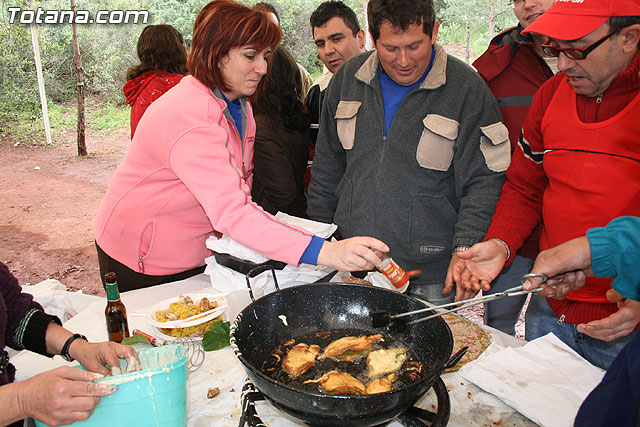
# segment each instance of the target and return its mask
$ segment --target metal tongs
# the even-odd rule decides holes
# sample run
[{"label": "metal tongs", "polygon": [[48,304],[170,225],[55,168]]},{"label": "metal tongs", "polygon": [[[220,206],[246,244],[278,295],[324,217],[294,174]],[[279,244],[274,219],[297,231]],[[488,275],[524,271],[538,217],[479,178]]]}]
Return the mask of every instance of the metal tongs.
[{"label": "metal tongs", "polygon": [[398,327],[403,327],[412,325],[432,319],[446,314],[451,313],[479,304],[499,299],[504,297],[535,293],[543,289],[543,287],[539,287],[528,291],[523,289],[524,283],[530,278],[540,278],[545,282],[548,278],[545,274],[533,273],[529,273],[522,276],[520,281],[521,285],[513,287],[498,293],[445,304],[441,305],[398,314],[390,315],[388,311],[384,310],[374,311],[370,313],[374,327],[383,327],[392,322],[396,322],[404,318],[409,316],[452,307],[454,308],[440,312],[418,319],[407,322],[403,320],[396,325]]}]

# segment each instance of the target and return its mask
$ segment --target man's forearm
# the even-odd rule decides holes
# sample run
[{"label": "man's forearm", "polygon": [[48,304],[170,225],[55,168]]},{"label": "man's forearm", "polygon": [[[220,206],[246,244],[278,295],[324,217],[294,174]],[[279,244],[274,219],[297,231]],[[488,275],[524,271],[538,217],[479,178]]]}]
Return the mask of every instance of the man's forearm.
[{"label": "man's forearm", "polygon": [[507,243],[512,253],[516,253],[522,246],[524,242],[531,234],[541,219],[542,211],[542,195],[547,182],[541,165],[536,165],[524,157],[521,150],[514,154],[512,163],[506,175],[507,180],[502,188],[500,198],[496,206],[496,210],[492,218],[485,240],[491,238],[498,238]]}]

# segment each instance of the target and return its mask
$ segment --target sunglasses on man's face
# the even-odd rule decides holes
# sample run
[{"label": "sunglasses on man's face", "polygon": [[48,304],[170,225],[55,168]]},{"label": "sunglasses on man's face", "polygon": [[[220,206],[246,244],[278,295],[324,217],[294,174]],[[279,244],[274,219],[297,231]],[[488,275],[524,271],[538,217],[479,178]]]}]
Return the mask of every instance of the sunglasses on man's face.
[{"label": "sunglasses on man's face", "polygon": [[586,58],[588,54],[594,50],[603,43],[609,38],[617,32],[612,32],[585,48],[562,48],[555,46],[547,44],[542,45],[541,47],[545,55],[552,57],[558,57],[560,53],[564,53],[568,58],[575,60],[581,60]]}]

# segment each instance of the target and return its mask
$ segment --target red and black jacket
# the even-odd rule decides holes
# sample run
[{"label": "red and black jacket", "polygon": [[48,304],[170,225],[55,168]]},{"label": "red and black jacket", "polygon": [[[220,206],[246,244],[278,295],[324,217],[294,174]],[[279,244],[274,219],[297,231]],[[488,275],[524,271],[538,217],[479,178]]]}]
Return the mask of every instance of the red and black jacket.
[{"label": "red and black jacket", "polygon": [[[475,61],[473,65],[492,91],[498,102],[503,116],[504,122],[508,129],[512,152],[515,151],[529,107],[534,95],[540,86],[554,74],[545,62],[535,51],[532,40],[530,35],[522,36],[523,27],[519,25],[499,34],[492,40],[486,52]],[[518,255],[534,259],[538,252],[539,226],[527,240],[518,252]]]}]

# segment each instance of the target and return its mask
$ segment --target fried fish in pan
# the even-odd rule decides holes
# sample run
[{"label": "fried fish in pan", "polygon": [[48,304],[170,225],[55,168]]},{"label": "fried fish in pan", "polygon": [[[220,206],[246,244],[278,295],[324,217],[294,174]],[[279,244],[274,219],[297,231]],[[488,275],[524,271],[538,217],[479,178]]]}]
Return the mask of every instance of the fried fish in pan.
[{"label": "fried fish in pan", "polygon": [[370,383],[366,387],[366,394],[374,394],[386,392],[391,391],[392,387],[392,383],[398,378],[395,374],[391,374],[385,378],[381,378],[375,379]]},{"label": "fried fish in pan", "polygon": [[287,353],[282,362],[282,369],[289,374],[292,378],[296,378],[314,366],[317,357],[320,352],[320,347],[316,345],[312,345],[310,346],[304,343],[299,343],[290,349]]},{"label": "fried fish in pan", "polygon": [[363,383],[347,373],[335,371],[330,371],[317,380],[309,380],[304,382],[304,384],[313,383],[318,383],[322,388],[323,393],[334,395],[362,395],[366,394],[366,389]]},{"label": "fried fish in pan", "polygon": [[345,361],[350,361],[367,354],[370,350],[373,344],[382,338],[382,334],[376,334],[374,335],[357,337],[353,336],[344,337],[332,342],[326,347],[322,357],[330,357]]},{"label": "fried fish in pan", "polygon": [[369,372],[369,377],[373,378],[395,372],[399,370],[407,359],[407,354],[405,349],[401,348],[392,348],[388,349],[381,349],[370,352],[367,357],[367,365]]}]

